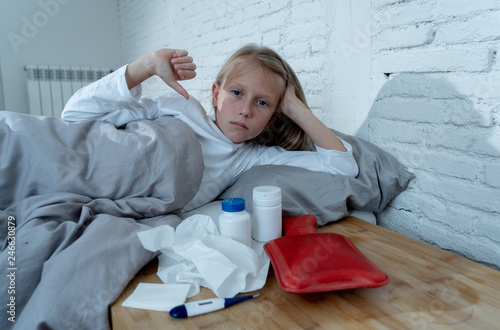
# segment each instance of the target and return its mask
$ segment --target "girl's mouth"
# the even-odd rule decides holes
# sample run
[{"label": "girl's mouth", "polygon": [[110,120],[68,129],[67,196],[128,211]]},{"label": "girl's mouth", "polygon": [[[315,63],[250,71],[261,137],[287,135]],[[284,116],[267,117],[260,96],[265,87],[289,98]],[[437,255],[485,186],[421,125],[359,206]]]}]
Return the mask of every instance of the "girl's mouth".
[{"label": "girl's mouth", "polygon": [[231,122],[231,125],[236,128],[240,130],[244,130],[248,129],[247,126],[240,122]]}]

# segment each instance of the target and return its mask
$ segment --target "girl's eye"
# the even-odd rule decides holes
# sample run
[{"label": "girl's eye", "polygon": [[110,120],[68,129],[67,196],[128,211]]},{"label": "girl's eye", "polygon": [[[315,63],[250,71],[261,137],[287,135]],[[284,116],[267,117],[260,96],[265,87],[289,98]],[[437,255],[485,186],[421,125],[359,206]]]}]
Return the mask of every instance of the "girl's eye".
[{"label": "girl's eye", "polygon": [[267,106],[268,105],[265,101],[261,100],[258,100],[257,103],[261,106]]},{"label": "girl's eye", "polygon": [[234,94],[232,95],[240,96],[241,94],[241,92],[237,90],[232,90],[234,91],[230,91]]}]

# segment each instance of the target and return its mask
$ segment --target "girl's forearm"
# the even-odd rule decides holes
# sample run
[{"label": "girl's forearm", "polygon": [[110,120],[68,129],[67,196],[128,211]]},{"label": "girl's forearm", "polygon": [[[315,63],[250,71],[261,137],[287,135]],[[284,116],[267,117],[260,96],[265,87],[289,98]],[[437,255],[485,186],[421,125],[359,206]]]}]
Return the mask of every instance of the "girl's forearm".
[{"label": "girl's forearm", "polygon": [[307,134],[315,145],[322,148],[330,150],[347,151],[343,144],[338,137],[307,108],[304,108],[293,112],[293,114],[289,115]]},{"label": "girl's forearm", "polygon": [[289,84],[286,88],[279,107],[280,111],[285,114],[297,124],[310,138],[315,145],[321,148],[329,150],[336,150],[346,152],[347,150],[335,134],[312,113],[310,109],[301,101],[300,101],[295,92],[293,85]]},{"label": "girl's forearm", "polygon": [[148,53],[135,61],[129,64],[126,69],[125,76],[128,88],[131,89],[135,87],[154,75],[154,60],[151,55],[151,53]]}]

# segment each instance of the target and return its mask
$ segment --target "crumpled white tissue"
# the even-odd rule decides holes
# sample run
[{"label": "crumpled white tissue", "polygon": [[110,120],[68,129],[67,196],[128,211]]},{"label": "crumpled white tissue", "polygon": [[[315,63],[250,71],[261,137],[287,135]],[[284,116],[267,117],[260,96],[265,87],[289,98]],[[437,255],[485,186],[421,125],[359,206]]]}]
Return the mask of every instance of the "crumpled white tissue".
[{"label": "crumpled white tissue", "polygon": [[251,248],[244,244],[225,236],[221,236],[215,223],[208,215],[194,215],[180,222],[176,229],[167,225],[158,227],[138,233],[139,238],[146,249],[152,251],[161,251],[162,253],[159,257],[159,265],[157,274],[165,284],[184,283],[190,283],[191,287],[187,297],[192,297],[198,293],[201,285],[207,287],[213,291],[217,297],[230,298],[241,292],[253,291],[262,288],[266,282],[270,261],[261,244],[253,241]]}]

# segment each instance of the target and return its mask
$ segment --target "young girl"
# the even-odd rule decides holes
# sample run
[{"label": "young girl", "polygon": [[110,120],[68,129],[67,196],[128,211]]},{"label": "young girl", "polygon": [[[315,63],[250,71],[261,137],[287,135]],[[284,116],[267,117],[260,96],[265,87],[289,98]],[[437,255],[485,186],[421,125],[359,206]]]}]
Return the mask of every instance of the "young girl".
[{"label": "young girl", "polygon": [[[147,119],[152,120],[161,116],[174,116],[189,125],[193,130],[201,145],[205,168],[199,191],[182,211],[188,211],[211,201],[227,188],[244,172],[254,166],[268,164],[299,166],[310,170],[353,176],[358,175],[358,167],[352,155],[352,146],[338,138],[308,108],[301,85],[292,69],[277,53],[266,47],[249,45],[240,49],[227,60],[212,87],[212,104],[215,110],[215,119],[209,118],[200,104],[188,94],[178,81],[192,79],[196,76],[196,66],[186,50],[160,49],[148,54],[78,91],[68,102],[62,114],[62,118],[69,121],[105,120],[119,127],[132,121]],[[151,98],[141,97],[141,83],[155,74],[178,93],[169,93]],[[315,146],[316,151],[310,151],[310,140]]]}]

